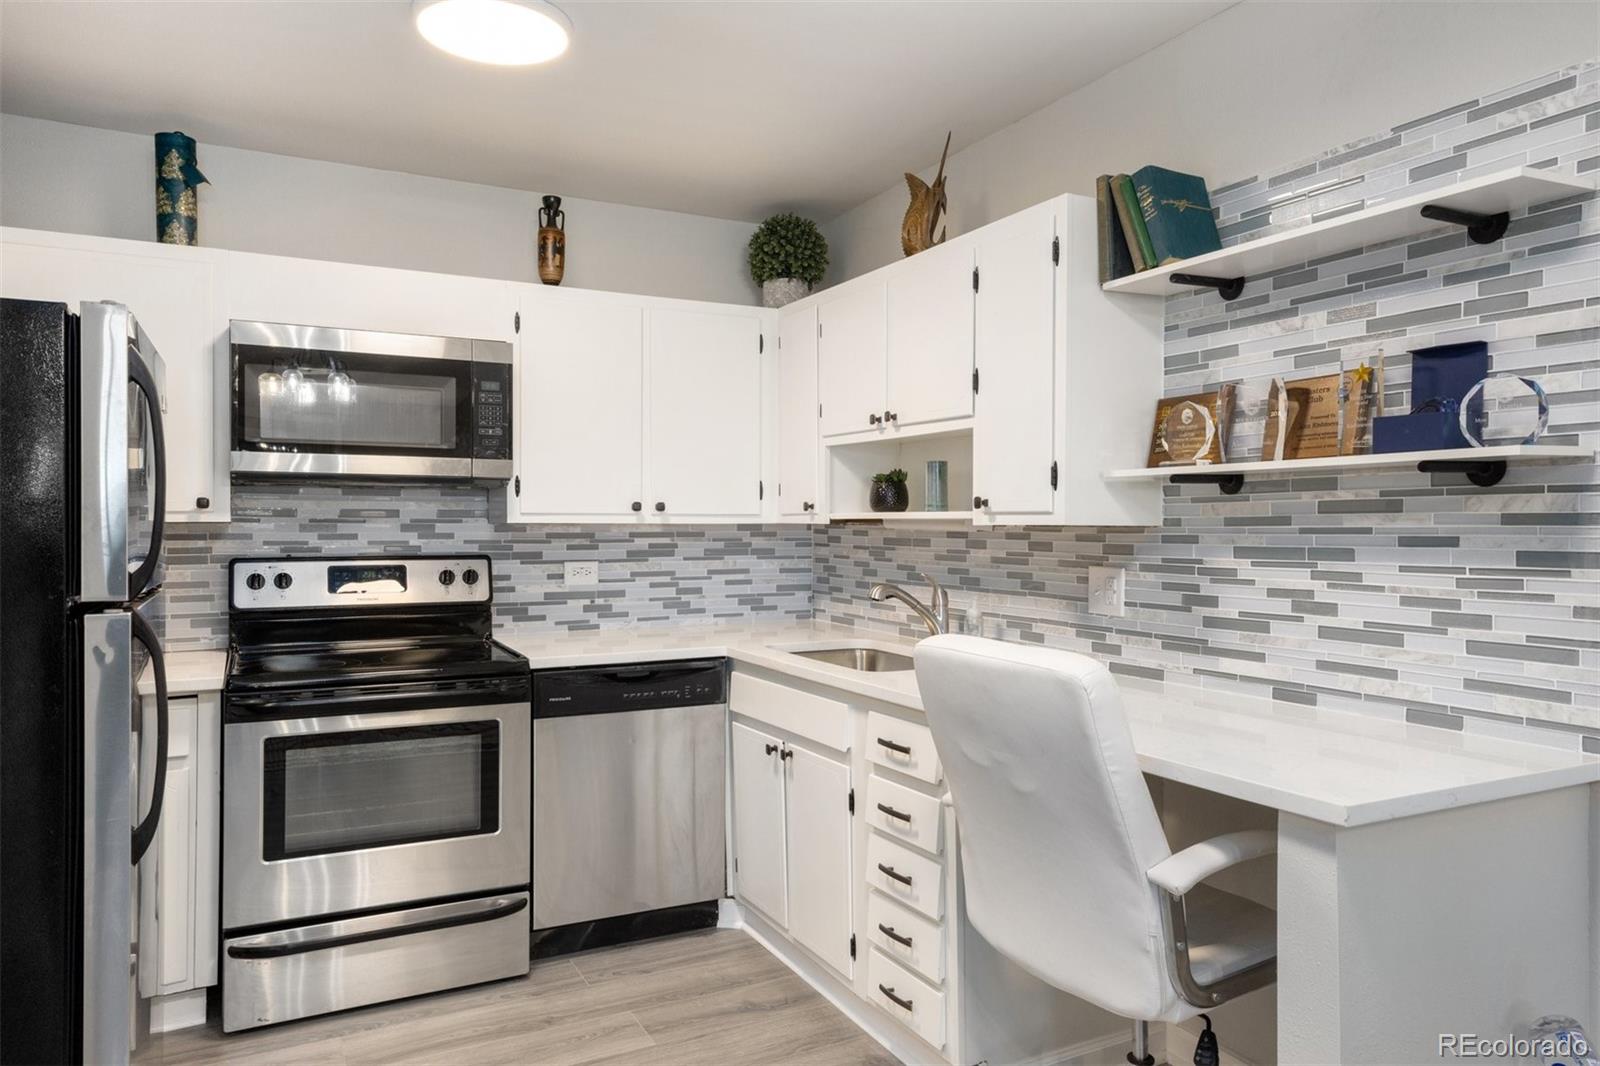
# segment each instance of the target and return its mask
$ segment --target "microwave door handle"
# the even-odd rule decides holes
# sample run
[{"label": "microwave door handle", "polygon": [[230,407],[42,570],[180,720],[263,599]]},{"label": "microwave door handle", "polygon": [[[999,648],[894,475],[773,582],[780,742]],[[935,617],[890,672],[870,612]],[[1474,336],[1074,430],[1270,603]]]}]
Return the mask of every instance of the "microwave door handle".
[{"label": "microwave door handle", "polygon": [[150,428],[154,455],[151,461],[151,473],[155,485],[150,543],[145,558],[129,578],[128,599],[136,599],[150,583],[158,566],[164,537],[167,480],[164,427],[159,391],[149,368],[136,347],[130,344],[128,354],[128,378],[144,395],[150,418]]},{"label": "microwave door handle", "polygon": [[154,679],[157,710],[157,730],[154,774],[150,810],[132,831],[132,863],[137,865],[154,840],[164,803],[169,745],[169,716],[167,682],[163,652],[153,626],[136,610],[129,610],[134,639],[145,647],[149,656]]}]

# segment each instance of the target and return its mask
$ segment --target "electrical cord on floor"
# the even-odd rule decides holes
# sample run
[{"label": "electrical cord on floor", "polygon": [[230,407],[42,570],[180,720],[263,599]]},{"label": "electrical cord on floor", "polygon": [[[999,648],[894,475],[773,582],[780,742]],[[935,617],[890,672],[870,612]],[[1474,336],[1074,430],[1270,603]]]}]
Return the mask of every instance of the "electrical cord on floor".
[{"label": "electrical cord on floor", "polygon": [[1198,1016],[1205,1022],[1205,1028],[1198,1038],[1193,1060],[1195,1066],[1219,1066],[1220,1060],[1220,1054],[1217,1039],[1212,1029],[1211,1021],[1208,1015],[1203,1013]]}]

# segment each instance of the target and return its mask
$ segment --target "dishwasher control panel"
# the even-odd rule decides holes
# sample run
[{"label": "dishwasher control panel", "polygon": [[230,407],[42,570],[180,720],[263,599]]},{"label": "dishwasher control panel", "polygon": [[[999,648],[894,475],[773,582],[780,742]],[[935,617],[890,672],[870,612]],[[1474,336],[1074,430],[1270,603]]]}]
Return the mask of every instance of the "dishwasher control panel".
[{"label": "dishwasher control panel", "polygon": [[534,672],[534,718],[563,717],[718,704],[726,702],[727,668],[726,659],[701,659]]}]

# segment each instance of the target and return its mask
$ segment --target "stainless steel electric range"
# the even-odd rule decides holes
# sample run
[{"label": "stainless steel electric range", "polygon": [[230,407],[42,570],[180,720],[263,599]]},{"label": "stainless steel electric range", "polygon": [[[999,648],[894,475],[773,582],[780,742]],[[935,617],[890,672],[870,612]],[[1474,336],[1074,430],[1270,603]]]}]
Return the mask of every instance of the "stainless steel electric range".
[{"label": "stainless steel electric range", "polygon": [[229,566],[230,654],[224,701],[223,760],[222,1000],[224,1030],[233,1031],[528,972],[529,941],[531,709],[528,662],[490,637],[491,561],[482,555],[375,558],[238,559]]}]

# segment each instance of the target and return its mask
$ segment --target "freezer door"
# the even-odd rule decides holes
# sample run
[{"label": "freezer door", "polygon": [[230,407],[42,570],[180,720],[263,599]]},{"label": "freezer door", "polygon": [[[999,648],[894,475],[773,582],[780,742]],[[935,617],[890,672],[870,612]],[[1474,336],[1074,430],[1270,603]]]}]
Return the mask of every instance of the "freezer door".
[{"label": "freezer door", "polygon": [[80,305],[79,399],[80,441],[79,451],[80,596],[84,603],[126,603],[158,585],[165,505],[164,363],[127,308],[117,304],[87,302]]}]

